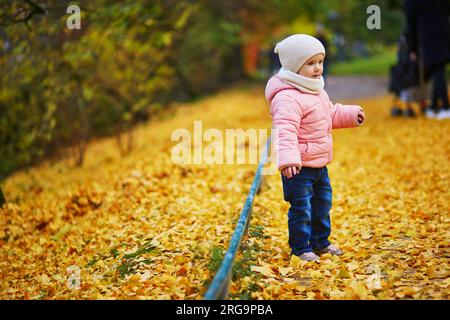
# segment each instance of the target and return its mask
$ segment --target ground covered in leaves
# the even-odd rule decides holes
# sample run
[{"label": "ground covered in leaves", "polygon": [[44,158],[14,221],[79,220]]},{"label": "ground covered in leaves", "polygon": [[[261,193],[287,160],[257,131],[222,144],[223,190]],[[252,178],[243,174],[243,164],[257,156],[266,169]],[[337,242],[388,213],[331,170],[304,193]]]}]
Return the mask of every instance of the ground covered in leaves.
[{"label": "ground covered in leaves", "polygon": [[[270,117],[261,86],[228,90],[195,103],[182,105],[162,117],[136,129],[136,150],[125,158],[120,157],[113,139],[101,139],[90,144],[83,168],[73,168],[68,160],[52,160],[9,177],[3,186],[8,202],[0,211],[0,299],[201,299],[223,256],[253,179],[257,165],[176,165],[171,162],[171,149],[176,143],[169,139],[175,128],[193,129],[195,120],[203,120],[203,130],[216,127],[224,133],[226,128],[270,128]],[[422,119],[392,119],[388,117],[389,97],[351,101],[363,105],[367,116],[367,123],[360,128],[334,131],[334,160],[329,168],[333,191],[332,240],[345,250],[342,257],[322,256],[320,263],[305,263],[289,257],[287,226],[288,203],[283,201],[280,175],[266,176],[260,193],[255,199],[249,232],[234,268],[230,294],[232,299],[448,299],[450,295],[449,250],[449,164],[448,120],[441,121]],[[246,148],[248,143],[237,147]]]}]

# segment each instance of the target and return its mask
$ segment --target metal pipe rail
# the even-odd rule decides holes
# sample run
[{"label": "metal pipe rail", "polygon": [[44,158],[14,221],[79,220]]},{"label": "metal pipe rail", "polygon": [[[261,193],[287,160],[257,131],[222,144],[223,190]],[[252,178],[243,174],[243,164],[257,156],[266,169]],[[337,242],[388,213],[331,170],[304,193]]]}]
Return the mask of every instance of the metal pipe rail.
[{"label": "metal pipe rail", "polygon": [[232,268],[237,251],[240,247],[243,237],[247,230],[251,215],[255,194],[259,192],[261,184],[261,172],[263,167],[267,160],[267,156],[271,141],[271,136],[268,137],[262,158],[259,163],[253,182],[237,223],[228,248],[221,265],[203,298],[206,300],[222,300],[227,299],[228,294]]}]

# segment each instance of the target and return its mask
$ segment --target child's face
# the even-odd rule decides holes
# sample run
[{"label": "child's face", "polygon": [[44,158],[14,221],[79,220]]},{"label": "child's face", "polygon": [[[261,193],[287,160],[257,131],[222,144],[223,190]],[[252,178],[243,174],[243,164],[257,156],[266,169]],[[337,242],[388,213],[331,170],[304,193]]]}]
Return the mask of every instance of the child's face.
[{"label": "child's face", "polygon": [[308,59],[298,71],[297,74],[299,74],[303,76],[315,79],[319,79],[321,76],[323,72],[323,68],[324,54],[320,53],[319,53]]}]

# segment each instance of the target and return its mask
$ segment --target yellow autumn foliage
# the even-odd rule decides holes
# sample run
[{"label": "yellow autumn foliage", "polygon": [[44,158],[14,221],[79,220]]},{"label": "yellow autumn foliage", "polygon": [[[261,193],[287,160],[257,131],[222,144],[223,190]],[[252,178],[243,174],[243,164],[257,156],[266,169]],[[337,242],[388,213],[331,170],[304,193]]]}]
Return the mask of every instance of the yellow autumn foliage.
[{"label": "yellow autumn foliage", "polygon": [[[256,165],[176,165],[171,162],[171,132],[178,128],[192,129],[195,120],[203,120],[203,129],[216,128],[224,132],[226,128],[270,128],[271,121],[261,87],[228,90],[196,103],[179,105],[175,113],[136,128],[136,150],[127,157],[121,158],[112,138],[98,139],[90,144],[83,168],[73,168],[67,159],[52,160],[10,176],[3,187],[8,203],[0,211],[0,262],[2,279],[0,290],[0,299],[201,299],[215,273],[211,267],[211,253],[214,247],[226,248],[256,171]],[[259,226],[245,239],[253,259],[246,270],[251,272],[231,282],[231,298],[275,299],[449,299],[449,284],[449,172],[450,146],[448,134],[449,122],[424,119],[393,119],[388,116],[389,97],[351,101],[364,106],[368,121],[358,129],[335,130],[334,135],[334,160],[328,167],[333,188],[332,229],[331,239],[346,252],[340,257],[324,255],[319,263],[306,263],[289,255],[287,221],[288,203],[283,201],[280,175],[265,176],[261,191],[255,198],[250,226]]]}]

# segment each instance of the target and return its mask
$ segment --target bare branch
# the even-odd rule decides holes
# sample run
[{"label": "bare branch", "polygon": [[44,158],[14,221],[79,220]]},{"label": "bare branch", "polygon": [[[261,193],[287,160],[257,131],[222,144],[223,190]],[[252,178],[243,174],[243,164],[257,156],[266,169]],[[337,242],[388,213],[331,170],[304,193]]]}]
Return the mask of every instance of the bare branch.
[{"label": "bare branch", "polygon": [[23,4],[26,6],[19,6],[16,8],[12,2],[2,7],[2,12],[9,12],[9,14],[5,13],[0,16],[0,26],[8,26],[21,23],[26,23],[33,18],[34,15],[42,14],[46,13],[44,9],[38,4],[31,0],[25,0]]}]

